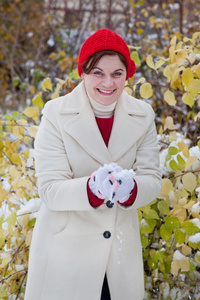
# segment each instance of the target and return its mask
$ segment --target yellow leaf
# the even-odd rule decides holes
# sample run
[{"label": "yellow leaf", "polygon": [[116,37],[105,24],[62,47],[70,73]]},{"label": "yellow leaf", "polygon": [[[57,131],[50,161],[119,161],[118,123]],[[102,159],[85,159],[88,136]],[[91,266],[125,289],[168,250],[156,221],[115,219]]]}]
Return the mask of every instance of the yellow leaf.
[{"label": "yellow leaf", "polygon": [[3,189],[2,183],[0,183],[0,204],[6,199],[8,198],[8,192],[7,191]]},{"label": "yellow leaf", "polygon": [[150,98],[153,94],[153,92],[152,87],[150,83],[145,83],[141,85],[140,90],[140,94],[142,98],[146,99]]},{"label": "yellow leaf", "polygon": [[172,183],[168,178],[164,178],[163,180],[162,178],[162,186],[159,196],[159,197],[163,198],[161,197],[167,197],[171,191],[173,187]]},{"label": "yellow leaf", "polygon": [[184,149],[182,151],[183,155],[187,158],[191,157],[190,156],[189,149],[188,147],[184,147]]},{"label": "yellow leaf", "polygon": [[195,72],[198,78],[200,78],[200,64],[196,66],[195,67]]},{"label": "yellow leaf", "polygon": [[192,64],[195,62],[196,58],[196,54],[192,52],[191,52],[188,57],[188,59],[191,65]]},{"label": "yellow leaf", "polygon": [[193,79],[193,73],[191,69],[190,68],[186,68],[188,69],[183,70],[182,76],[182,80],[183,82],[186,86],[188,88]]},{"label": "yellow leaf", "polygon": [[130,87],[125,87],[124,90],[130,95],[132,95],[132,91]]},{"label": "yellow leaf", "polygon": [[21,120],[17,120],[16,123],[17,123],[24,126],[27,124],[27,120],[23,119],[19,119]]},{"label": "yellow leaf", "polygon": [[22,163],[21,156],[21,154],[15,153],[13,153],[11,157],[11,161],[15,164],[17,165]]},{"label": "yellow leaf", "polygon": [[187,171],[189,167],[193,165],[195,161],[196,162],[197,161],[197,157],[196,156],[192,156],[188,158],[186,162],[185,169],[185,171]]},{"label": "yellow leaf", "polygon": [[38,107],[34,106],[32,106],[25,108],[25,110],[23,112],[24,115],[28,117],[33,119],[33,120],[37,121],[38,119],[39,112],[40,112]]},{"label": "yellow leaf", "polygon": [[32,103],[38,107],[43,107],[44,105],[44,103],[42,97],[42,93],[38,93],[40,94],[35,95],[32,100]]},{"label": "yellow leaf", "polygon": [[187,52],[186,51],[182,49],[179,49],[175,52],[177,53],[176,56],[176,60],[178,63],[181,59],[182,62],[187,56]]},{"label": "yellow leaf", "polygon": [[26,159],[30,158],[29,157],[30,150],[28,149],[24,151],[24,158]]},{"label": "yellow leaf", "polygon": [[168,89],[164,94],[164,100],[170,105],[175,106],[177,101],[176,100],[174,94],[175,93],[173,93]]},{"label": "yellow leaf", "polygon": [[29,231],[26,236],[25,240],[26,246],[30,246],[32,238],[32,231]]},{"label": "yellow leaf", "polygon": [[172,46],[176,46],[176,42],[177,38],[175,35],[171,40],[170,43]]},{"label": "yellow leaf", "polygon": [[189,148],[188,147],[184,142],[179,142],[178,145],[179,151],[182,151],[185,147]]},{"label": "yellow leaf", "polygon": [[9,173],[12,177],[17,178],[15,177],[20,177],[20,173],[16,168],[16,167],[12,165],[9,169]]},{"label": "yellow leaf", "polygon": [[140,28],[137,29],[137,34],[140,35],[143,33],[144,29]]},{"label": "yellow leaf", "polygon": [[164,130],[168,129],[173,130],[178,128],[173,124],[173,118],[171,117],[167,117],[165,121]]},{"label": "yellow leaf", "polygon": [[44,79],[42,83],[42,87],[41,85],[43,91],[52,91],[53,90],[52,85],[51,79],[52,78],[48,77]]},{"label": "yellow leaf", "polygon": [[168,65],[167,65],[164,70],[163,72],[164,76],[168,78],[169,82],[172,78],[172,74],[171,67]]},{"label": "yellow leaf", "polygon": [[191,193],[194,191],[197,185],[197,181],[196,177],[193,173],[189,172],[191,173],[188,173],[184,175],[183,174],[182,180],[184,188]]},{"label": "yellow leaf", "polygon": [[10,262],[11,258],[10,254],[9,256],[4,258],[1,263],[0,265],[0,269],[2,269]]},{"label": "yellow leaf", "polygon": [[29,91],[30,89],[31,94],[35,94],[35,87],[31,85],[29,88]]},{"label": "yellow leaf", "polygon": [[161,59],[160,59],[157,61],[156,62],[155,66],[156,70],[165,63],[165,60]]},{"label": "yellow leaf", "polygon": [[155,66],[153,60],[152,55],[148,55],[146,59],[146,62],[149,67],[155,70]]},{"label": "yellow leaf", "polygon": [[143,77],[141,77],[136,83],[136,85],[141,83],[141,84],[145,83],[146,79]]},{"label": "yellow leaf", "polygon": [[13,129],[13,134],[19,139],[23,139],[23,135],[25,132],[25,128],[21,126],[14,126]]},{"label": "yellow leaf", "polygon": [[191,247],[187,246],[189,245],[183,244],[182,247],[182,253],[185,255],[189,255],[190,254],[192,250]]},{"label": "yellow leaf", "polygon": [[200,80],[198,79],[193,79],[188,88],[188,89],[191,94],[191,95],[195,97],[199,92],[200,94]]},{"label": "yellow leaf", "polygon": [[183,272],[185,272],[189,271],[190,267],[189,261],[187,257],[184,258],[179,260],[173,260],[171,267],[171,272],[173,275],[174,276],[178,276],[178,272],[180,268]]},{"label": "yellow leaf", "polygon": [[198,112],[198,114],[194,117],[194,121],[197,122],[198,120],[199,118],[200,120],[200,112]]},{"label": "yellow leaf", "polygon": [[34,126],[31,126],[28,130],[29,133],[31,137],[35,138],[36,136],[36,134],[38,130],[38,126],[32,125]]},{"label": "yellow leaf", "polygon": [[194,97],[188,92],[186,92],[182,97],[182,99],[183,103],[191,107],[192,108],[194,104],[195,100],[194,102]]},{"label": "yellow leaf", "polygon": [[9,224],[15,226],[16,221],[17,219],[16,212],[13,212],[5,221]]}]

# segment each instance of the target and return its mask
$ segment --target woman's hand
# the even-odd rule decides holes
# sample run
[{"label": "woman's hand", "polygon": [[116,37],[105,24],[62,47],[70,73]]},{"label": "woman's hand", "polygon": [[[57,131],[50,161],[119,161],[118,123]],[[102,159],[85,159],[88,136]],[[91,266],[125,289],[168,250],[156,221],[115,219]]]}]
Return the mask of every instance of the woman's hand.
[{"label": "woman's hand", "polygon": [[118,172],[122,171],[122,168],[115,163],[110,163],[112,164],[104,164],[104,166],[99,168],[98,170],[92,173],[88,184],[91,190],[94,195],[101,199],[110,198],[112,195],[115,181],[114,177]]},{"label": "woman's hand", "polygon": [[119,172],[115,173],[114,177],[114,181],[112,195],[110,200],[114,203],[114,202],[118,201],[119,203],[123,203],[128,200],[131,194],[133,189],[134,189],[135,183],[134,181],[135,173],[133,170],[126,170],[126,169]]}]

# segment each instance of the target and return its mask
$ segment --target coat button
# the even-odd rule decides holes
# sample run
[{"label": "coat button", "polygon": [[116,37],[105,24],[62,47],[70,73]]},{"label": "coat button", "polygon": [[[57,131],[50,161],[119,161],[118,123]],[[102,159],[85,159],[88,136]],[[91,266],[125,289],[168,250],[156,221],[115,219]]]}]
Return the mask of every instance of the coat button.
[{"label": "coat button", "polygon": [[105,231],[103,234],[104,238],[108,239],[109,238],[111,237],[111,233],[109,231]]},{"label": "coat button", "polygon": [[115,203],[112,203],[109,199],[106,203],[106,205],[108,208],[112,208],[114,204]]}]

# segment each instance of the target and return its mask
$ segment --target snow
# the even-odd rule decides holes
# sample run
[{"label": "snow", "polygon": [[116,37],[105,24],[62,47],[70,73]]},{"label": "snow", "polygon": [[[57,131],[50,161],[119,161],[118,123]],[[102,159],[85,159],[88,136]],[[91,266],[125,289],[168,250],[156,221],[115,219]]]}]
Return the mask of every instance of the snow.
[{"label": "snow", "polygon": [[198,202],[196,203],[192,206],[191,211],[193,213],[200,213],[200,203]]},{"label": "snow", "polygon": [[36,217],[37,215],[37,213],[40,207],[42,202],[40,198],[33,198],[28,201],[26,201],[24,202],[26,203],[21,205],[21,209],[17,211],[17,214],[18,216],[28,212],[32,214],[30,214],[30,219],[32,219]]},{"label": "snow", "polygon": [[199,228],[200,228],[200,220],[197,218],[195,218],[191,220],[192,223]]},{"label": "snow", "polygon": [[181,253],[179,250],[177,250],[174,252],[173,259],[176,260],[181,260],[185,259],[185,256],[182,254]]},{"label": "snow", "polygon": [[197,233],[189,237],[189,242],[195,243],[199,243],[200,241],[200,233]]}]

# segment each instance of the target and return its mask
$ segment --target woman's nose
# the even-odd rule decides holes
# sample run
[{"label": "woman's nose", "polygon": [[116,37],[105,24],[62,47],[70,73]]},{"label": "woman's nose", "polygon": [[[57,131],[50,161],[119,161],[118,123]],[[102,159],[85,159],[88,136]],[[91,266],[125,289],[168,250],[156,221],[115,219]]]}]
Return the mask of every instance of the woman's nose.
[{"label": "woman's nose", "polygon": [[103,80],[103,82],[102,82],[105,87],[112,87],[113,85],[113,80],[111,76],[105,76]]}]

